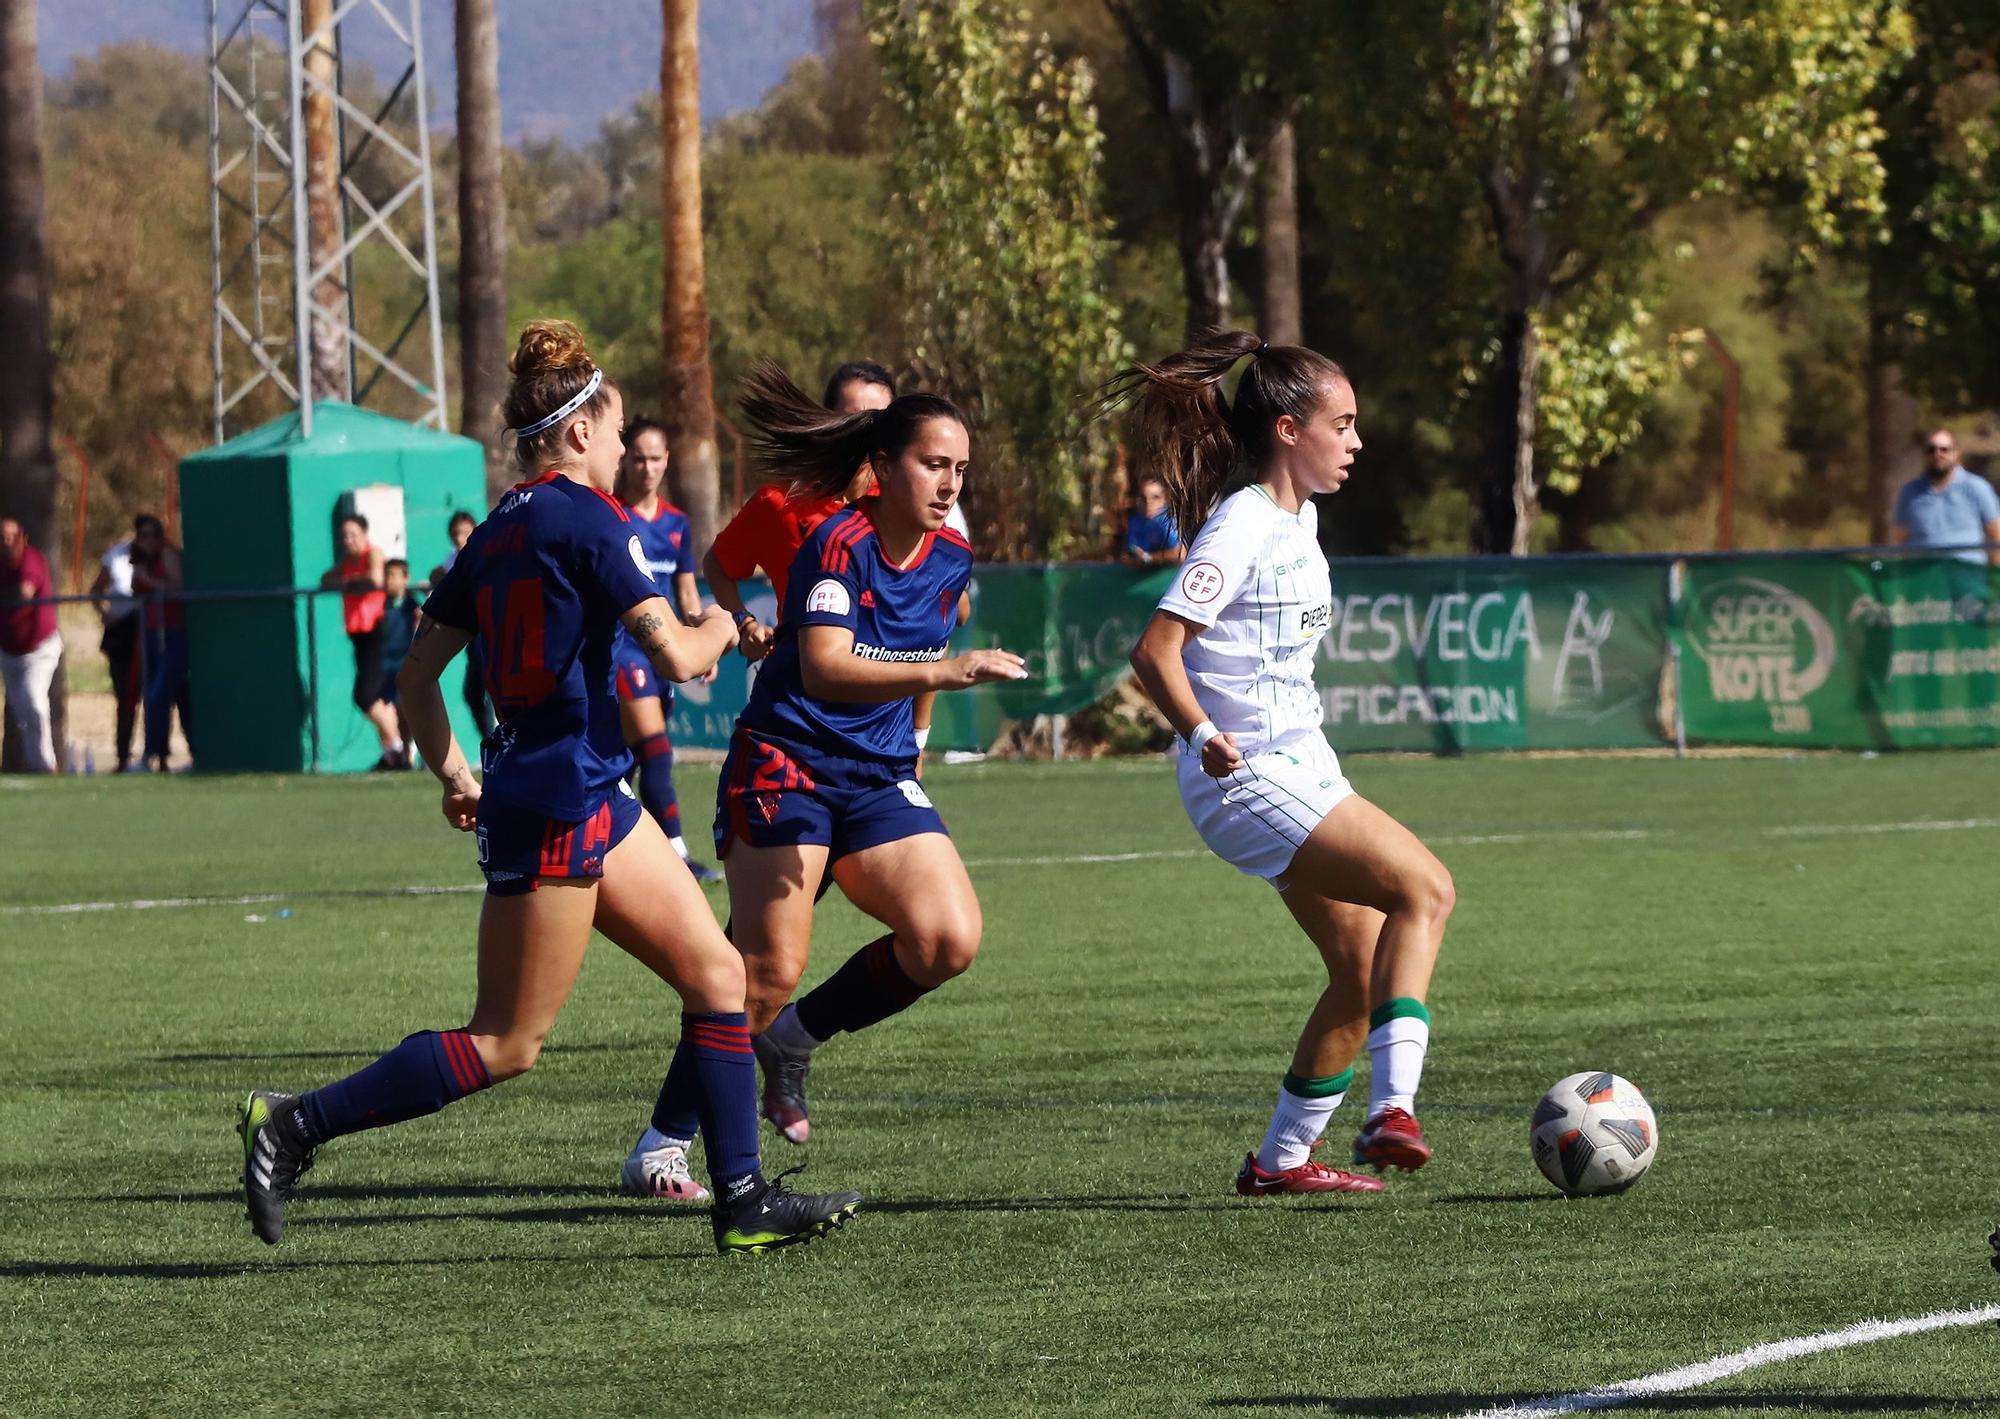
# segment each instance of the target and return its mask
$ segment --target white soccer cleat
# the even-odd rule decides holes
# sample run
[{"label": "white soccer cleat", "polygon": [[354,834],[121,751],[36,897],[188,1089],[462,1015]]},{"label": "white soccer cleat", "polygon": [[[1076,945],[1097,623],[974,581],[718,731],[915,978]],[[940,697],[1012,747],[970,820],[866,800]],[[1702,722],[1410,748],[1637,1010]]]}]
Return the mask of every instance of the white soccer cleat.
[{"label": "white soccer cleat", "polygon": [[634,1150],[625,1161],[621,1177],[621,1188],[628,1194],[691,1203],[706,1203],[710,1198],[710,1192],[691,1175],[685,1147],[679,1144],[668,1144],[649,1151]]}]

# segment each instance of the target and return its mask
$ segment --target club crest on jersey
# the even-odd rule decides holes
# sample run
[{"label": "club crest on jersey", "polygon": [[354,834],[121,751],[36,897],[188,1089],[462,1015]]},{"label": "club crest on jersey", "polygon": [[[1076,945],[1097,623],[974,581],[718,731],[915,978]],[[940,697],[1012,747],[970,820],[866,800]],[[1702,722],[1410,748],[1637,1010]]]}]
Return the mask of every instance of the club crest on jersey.
[{"label": "club crest on jersey", "polygon": [[844,584],[834,578],[827,578],[814,585],[808,594],[806,609],[808,613],[820,612],[837,615],[847,615],[852,608],[850,593]]},{"label": "club crest on jersey", "polygon": [[643,575],[650,581],[654,578],[651,566],[638,536],[633,533],[628,542],[628,550],[635,564]]},{"label": "club crest on jersey", "polygon": [[1224,577],[1219,567],[1207,560],[1191,564],[1184,572],[1181,583],[1182,594],[1191,604],[1205,604],[1214,600],[1220,593],[1224,584]]}]

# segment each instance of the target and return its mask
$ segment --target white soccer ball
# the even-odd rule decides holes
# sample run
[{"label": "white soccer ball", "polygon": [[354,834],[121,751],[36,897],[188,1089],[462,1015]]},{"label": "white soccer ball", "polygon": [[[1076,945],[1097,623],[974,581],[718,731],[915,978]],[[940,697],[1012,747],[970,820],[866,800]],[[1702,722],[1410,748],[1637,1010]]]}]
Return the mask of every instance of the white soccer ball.
[{"label": "white soccer ball", "polygon": [[1654,1112],[1638,1089],[1623,1078],[1608,1072],[1583,1072],[1563,1078],[1542,1097],[1531,1117],[1530,1142],[1534,1161],[1555,1188],[1572,1197],[1623,1192],[1643,1177],[1656,1157],[1659,1135]]}]

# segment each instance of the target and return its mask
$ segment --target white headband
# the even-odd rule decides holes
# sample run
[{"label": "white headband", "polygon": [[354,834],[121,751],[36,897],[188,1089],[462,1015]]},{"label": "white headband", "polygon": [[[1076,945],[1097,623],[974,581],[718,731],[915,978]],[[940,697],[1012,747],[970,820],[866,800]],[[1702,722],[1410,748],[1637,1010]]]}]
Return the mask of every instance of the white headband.
[{"label": "white headband", "polygon": [[595,369],[581,391],[561,407],[534,423],[516,430],[517,440],[525,439],[540,433],[564,420],[592,398],[603,382],[602,369]]}]

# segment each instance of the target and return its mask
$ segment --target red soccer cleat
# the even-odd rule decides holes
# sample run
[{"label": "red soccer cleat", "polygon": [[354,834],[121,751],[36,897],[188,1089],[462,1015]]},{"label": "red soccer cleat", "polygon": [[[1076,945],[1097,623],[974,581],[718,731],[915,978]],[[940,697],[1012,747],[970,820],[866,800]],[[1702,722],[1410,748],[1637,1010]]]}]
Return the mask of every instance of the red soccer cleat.
[{"label": "red soccer cleat", "polygon": [[1268,1172],[1259,1167],[1253,1154],[1248,1154],[1235,1180],[1235,1189],[1240,1196],[1259,1196],[1332,1192],[1349,1193],[1370,1193],[1383,1191],[1383,1185],[1379,1180],[1334,1168],[1310,1158],[1296,1167],[1276,1172]]},{"label": "red soccer cleat", "polygon": [[1432,1151],[1416,1119],[1404,1109],[1389,1107],[1365,1123],[1355,1140],[1353,1154],[1355,1163],[1380,1168],[1392,1166],[1407,1171],[1415,1171],[1430,1160]]}]

